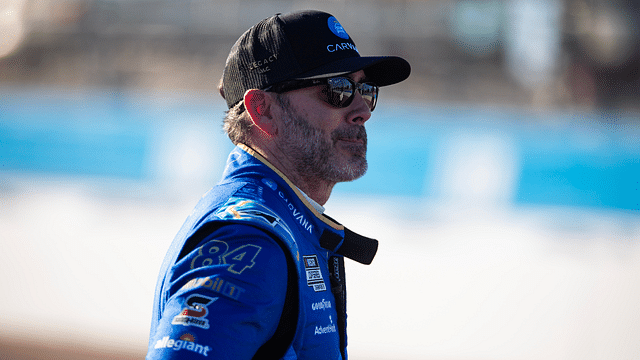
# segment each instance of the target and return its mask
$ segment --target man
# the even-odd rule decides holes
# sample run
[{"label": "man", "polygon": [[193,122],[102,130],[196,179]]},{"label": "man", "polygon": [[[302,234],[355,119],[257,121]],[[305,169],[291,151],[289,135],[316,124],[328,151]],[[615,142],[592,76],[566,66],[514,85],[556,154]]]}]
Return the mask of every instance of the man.
[{"label": "man", "polygon": [[364,125],[375,108],[379,87],[405,80],[410,74],[410,65],[399,57],[361,57],[354,43],[334,16],[319,11],[301,11],[265,19],[244,33],[232,48],[226,63],[220,90],[229,107],[224,126],[236,148],[231,153],[221,182],[203,197],[176,237],[163,263],[157,286],[147,359],[346,359],[346,306],[344,278],[344,256],[368,265],[377,251],[377,241],[353,233],[322,212],[335,183],[353,180],[365,174],[367,141]]}]

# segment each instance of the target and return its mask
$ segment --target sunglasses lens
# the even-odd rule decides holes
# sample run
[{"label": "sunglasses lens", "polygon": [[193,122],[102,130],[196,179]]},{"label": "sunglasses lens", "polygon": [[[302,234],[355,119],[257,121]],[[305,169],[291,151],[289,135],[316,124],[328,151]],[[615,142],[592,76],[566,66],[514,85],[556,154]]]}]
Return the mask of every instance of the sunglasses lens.
[{"label": "sunglasses lens", "polygon": [[[350,105],[354,97],[356,89],[356,83],[347,78],[341,77],[336,77],[327,79],[327,102],[332,105],[338,107],[346,107]],[[357,84],[358,88],[357,89],[360,93],[371,111],[373,111],[377,103],[378,87],[371,84]]]},{"label": "sunglasses lens", "polygon": [[352,97],[354,93],[354,88],[351,82],[344,78],[329,78],[328,81],[329,88],[328,97],[328,102],[333,105],[339,107],[345,107],[349,105]]},{"label": "sunglasses lens", "polygon": [[377,101],[378,89],[376,86],[369,84],[362,84],[361,87],[361,95],[371,111],[373,111],[376,105]]}]

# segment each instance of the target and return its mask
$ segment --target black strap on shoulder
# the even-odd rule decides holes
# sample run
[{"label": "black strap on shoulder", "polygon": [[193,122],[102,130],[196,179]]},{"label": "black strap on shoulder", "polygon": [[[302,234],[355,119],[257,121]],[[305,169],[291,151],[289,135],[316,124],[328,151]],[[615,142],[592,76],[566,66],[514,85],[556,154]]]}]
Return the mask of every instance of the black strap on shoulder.
[{"label": "black strap on shoulder", "polygon": [[[338,254],[363,264],[368,265],[372,262],[376,254],[378,247],[378,241],[374,239],[368,238],[358,234],[344,227],[344,239],[336,233],[325,229],[319,241],[321,246],[326,249],[333,251]],[[343,245],[339,245],[341,241]]]},{"label": "black strap on shoulder", "polygon": [[334,296],[335,300],[338,326],[340,338],[340,349],[343,359],[346,359],[346,341],[347,337],[346,330],[346,290],[345,275],[344,258],[341,256],[331,256],[329,260],[329,265],[331,290]]}]

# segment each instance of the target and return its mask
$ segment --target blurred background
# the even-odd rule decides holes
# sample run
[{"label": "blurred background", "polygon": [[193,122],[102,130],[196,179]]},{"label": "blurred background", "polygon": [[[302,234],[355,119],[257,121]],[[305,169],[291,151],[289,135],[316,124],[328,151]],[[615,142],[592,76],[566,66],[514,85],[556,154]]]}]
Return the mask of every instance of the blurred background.
[{"label": "blurred background", "polygon": [[401,55],[412,63],[413,73],[408,81],[382,89],[381,100],[368,126],[370,171],[361,180],[336,186],[326,212],[354,230],[382,241],[378,255],[371,267],[348,263],[350,359],[460,360],[527,359],[640,359],[640,0],[339,0],[313,1],[271,0],[0,0],[0,359],[140,359],[146,352],[154,288],[160,264],[171,240],[197,201],[219,178],[231,144],[220,129],[225,106],[216,89],[229,48],[246,28],[275,13],[314,7],[334,14],[354,39],[362,55]]}]

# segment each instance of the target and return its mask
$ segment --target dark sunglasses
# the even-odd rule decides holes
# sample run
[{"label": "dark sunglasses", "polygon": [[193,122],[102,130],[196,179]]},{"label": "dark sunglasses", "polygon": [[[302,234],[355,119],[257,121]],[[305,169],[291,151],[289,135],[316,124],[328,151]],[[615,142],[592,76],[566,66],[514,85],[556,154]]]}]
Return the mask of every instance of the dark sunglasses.
[{"label": "dark sunglasses", "polygon": [[355,96],[356,91],[358,91],[371,111],[375,110],[379,90],[379,86],[369,83],[358,83],[347,77],[331,77],[331,78],[300,80],[296,80],[288,81],[267,87],[262,90],[281,93],[318,85],[326,85],[326,97],[325,101],[331,105],[340,108],[348,107],[352,102]]}]

